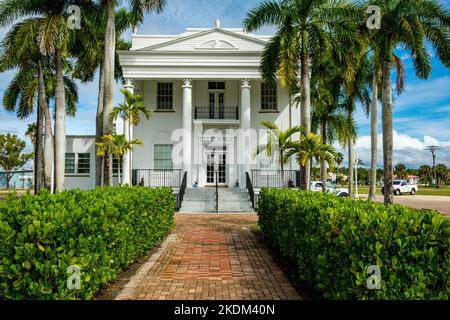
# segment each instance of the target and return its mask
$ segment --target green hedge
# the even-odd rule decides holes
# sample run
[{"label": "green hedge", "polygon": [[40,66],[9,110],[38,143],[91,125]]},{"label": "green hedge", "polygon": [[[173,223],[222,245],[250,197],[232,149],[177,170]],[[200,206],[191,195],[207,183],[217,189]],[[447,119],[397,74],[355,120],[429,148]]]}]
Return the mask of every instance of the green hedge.
[{"label": "green hedge", "polygon": [[[286,190],[263,189],[259,196],[258,208],[259,222],[264,233],[283,254],[292,258],[298,266],[300,280],[311,285],[326,298],[341,299],[450,299],[450,221],[438,213],[416,210],[397,205],[390,206],[361,200],[348,199],[326,194]],[[381,272],[381,290],[371,290],[367,289],[367,268],[371,265],[379,265]]]},{"label": "green hedge", "polygon": [[[173,211],[175,199],[170,188],[154,189],[124,186],[123,187],[100,188],[90,191],[72,190],[52,195],[44,191],[35,197],[28,195],[18,198],[13,195],[8,196],[0,205],[0,299],[89,299],[104,285],[115,278],[127,266],[166,236],[173,223]],[[69,276],[66,269],[74,264],[81,269],[81,289],[69,290],[66,283]]]}]

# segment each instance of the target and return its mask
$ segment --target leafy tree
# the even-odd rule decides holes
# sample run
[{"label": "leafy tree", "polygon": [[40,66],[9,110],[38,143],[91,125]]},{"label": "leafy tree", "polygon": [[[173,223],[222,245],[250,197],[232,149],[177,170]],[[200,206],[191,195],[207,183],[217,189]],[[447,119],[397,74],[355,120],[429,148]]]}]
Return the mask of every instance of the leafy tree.
[{"label": "leafy tree", "polygon": [[386,189],[384,193],[384,204],[393,204],[393,190],[392,186],[393,166],[393,123],[392,108],[393,110],[391,75],[392,69],[395,65],[398,80],[396,87],[398,96],[404,88],[404,68],[400,58],[393,51],[398,47],[402,47],[410,52],[416,75],[421,78],[427,79],[431,72],[431,57],[426,45],[428,40],[435,49],[437,56],[446,67],[450,67],[450,40],[448,33],[450,22],[450,17],[446,8],[436,0],[367,0],[364,6],[377,5],[382,13],[381,29],[373,31],[370,38],[370,46],[378,49],[375,56],[377,65],[381,66],[382,74],[382,111],[384,174],[384,185]]},{"label": "leafy tree", "polygon": [[105,154],[109,154],[113,156],[118,159],[118,180],[120,185],[122,183],[121,179],[120,168],[121,165],[120,160],[124,154],[128,151],[133,150],[133,145],[138,145],[143,146],[143,142],[139,139],[135,139],[128,141],[124,134],[120,135],[114,134],[116,135],[106,135],[102,138],[102,142],[97,143],[97,153],[101,156],[105,156]]},{"label": "leafy tree", "polygon": [[34,121],[33,123],[28,124],[26,132],[25,131],[25,136],[29,138],[32,143],[34,149],[35,151],[36,145],[36,139],[37,125]]},{"label": "leafy tree", "polygon": [[394,174],[396,175],[398,179],[406,179],[407,177],[407,169],[405,165],[403,164],[399,164],[395,166]]},{"label": "leafy tree", "polygon": [[[132,132],[132,127],[138,125],[141,119],[141,113],[145,116],[147,120],[150,118],[151,113],[149,109],[145,104],[144,98],[140,95],[133,95],[130,91],[123,89],[120,90],[124,96],[124,103],[119,104],[118,106],[114,108],[110,116],[115,120],[119,117],[123,119],[125,127],[124,128],[125,135],[127,140],[130,140],[132,137],[131,130]],[[123,159],[123,161],[131,161],[131,149],[125,152]],[[124,183],[130,183],[130,173],[124,174]]]},{"label": "leafy tree", "polygon": [[[279,79],[282,86],[287,88],[292,92],[293,88],[300,86],[301,98],[300,110],[301,116],[301,126],[305,128],[303,136],[307,137],[311,131],[311,125],[310,116],[311,112],[310,79],[310,64],[315,65],[326,58],[331,57],[340,64],[347,65],[351,60],[349,54],[355,47],[360,45],[356,25],[352,22],[358,13],[354,5],[346,1],[310,0],[269,0],[261,3],[247,14],[244,24],[248,31],[254,31],[265,25],[274,25],[278,28],[275,35],[267,44],[262,56],[260,69],[264,79],[272,83]],[[301,189],[309,189],[310,181],[310,168],[301,166]]]},{"label": "leafy tree", "polygon": [[281,172],[281,176],[284,177],[284,167],[287,162],[292,155],[293,154],[289,152],[292,147],[292,143],[291,145],[293,135],[301,132],[300,126],[296,126],[288,129],[284,131],[279,129],[277,125],[273,122],[269,121],[262,121],[261,125],[268,129],[268,138],[267,143],[264,148],[258,148],[256,153],[258,154],[265,151],[266,154],[271,157],[275,155],[278,156],[278,163],[280,166]]},{"label": "leafy tree", "polygon": [[437,182],[437,186],[442,187],[446,182],[448,178],[448,169],[446,165],[444,164],[437,164],[435,168]]},{"label": "leafy tree", "polygon": [[23,167],[33,156],[33,153],[22,153],[26,146],[26,141],[19,139],[17,135],[13,135],[9,134],[0,134],[0,167],[4,169],[6,173],[6,188],[9,189],[9,185],[10,181],[14,174],[14,171],[16,171]]},{"label": "leafy tree", "polygon": [[[110,115],[113,109],[114,99],[114,85],[116,58],[116,13],[115,9],[117,4],[121,3],[123,6],[125,2],[130,4],[131,19],[133,27],[143,23],[144,14],[152,11],[161,12],[166,4],[166,0],[131,0],[127,1],[109,0],[102,1],[106,15],[106,22],[105,31],[103,69],[104,82],[103,111],[103,135],[111,134],[113,130],[112,125],[111,117]],[[107,163],[108,175],[112,175],[112,159],[110,156]]]},{"label": "leafy tree", "polygon": [[431,184],[431,183],[433,179],[433,171],[430,165],[422,165],[419,169],[419,171],[420,181],[425,184]]}]

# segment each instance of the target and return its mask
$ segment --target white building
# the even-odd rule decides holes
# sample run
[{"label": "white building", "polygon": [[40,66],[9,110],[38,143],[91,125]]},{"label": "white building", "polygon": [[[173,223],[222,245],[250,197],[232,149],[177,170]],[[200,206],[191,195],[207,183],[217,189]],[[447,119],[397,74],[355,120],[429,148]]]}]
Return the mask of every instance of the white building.
[{"label": "white building", "polygon": [[[238,180],[240,187],[245,187],[245,172],[260,168],[278,169],[278,165],[265,156],[255,157],[258,143],[263,143],[267,132],[259,122],[266,120],[274,121],[282,130],[300,123],[300,110],[292,105],[286,90],[279,86],[269,86],[263,82],[259,70],[261,54],[270,36],[248,34],[243,29],[223,29],[217,20],[215,28],[188,28],[184,33],[177,35],[132,35],[132,50],[118,52],[126,84],[126,89],[143,96],[152,113],[149,120],[142,118],[140,124],[132,129],[132,137],[142,139],[145,147],[135,147],[131,161],[124,159],[124,182],[142,183],[150,186],[158,179],[172,179],[176,185],[182,173],[187,172],[187,186],[191,187],[195,180],[200,187],[215,184],[217,176],[218,184],[233,187]],[[67,153],[76,154],[74,167],[85,160],[83,153],[90,153],[90,178],[83,179],[77,171],[66,179],[66,187],[92,188],[95,174],[93,138],[76,140],[73,136],[69,141]],[[127,125],[119,122],[116,131],[128,133]],[[294,159],[284,168],[298,170]]]}]

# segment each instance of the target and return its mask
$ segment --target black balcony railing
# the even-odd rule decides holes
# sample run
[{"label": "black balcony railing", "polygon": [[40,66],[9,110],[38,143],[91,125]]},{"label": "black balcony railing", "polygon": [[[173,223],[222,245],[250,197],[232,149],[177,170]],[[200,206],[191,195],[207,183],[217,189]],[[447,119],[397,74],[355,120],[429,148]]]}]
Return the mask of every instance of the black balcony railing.
[{"label": "black balcony railing", "polygon": [[210,106],[195,106],[195,113],[194,118],[197,120],[206,120],[210,119],[225,120],[239,120],[239,110],[238,106],[221,106],[217,108]]},{"label": "black balcony railing", "polygon": [[180,188],[182,181],[182,170],[178,169],[133,169],[132,174],[132,185],[138,185],[148,187],[163,187]]},{"label": "black balcony railing", "polygon": [[300,171],[290,170],[283,170],[285,171],[277,170],[252,170],[252,182],[253,188],[298,188],[300,185]]}]

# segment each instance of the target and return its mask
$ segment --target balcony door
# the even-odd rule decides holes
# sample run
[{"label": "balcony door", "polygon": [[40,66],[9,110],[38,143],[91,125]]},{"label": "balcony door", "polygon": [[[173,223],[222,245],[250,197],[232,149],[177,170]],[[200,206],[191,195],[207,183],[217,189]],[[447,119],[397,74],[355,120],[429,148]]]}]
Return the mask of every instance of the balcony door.
[{"label": "balcony door", "polygon": [[210,92],[209,95],[209,101],[210,119],[224,119],[224,92]]}]

